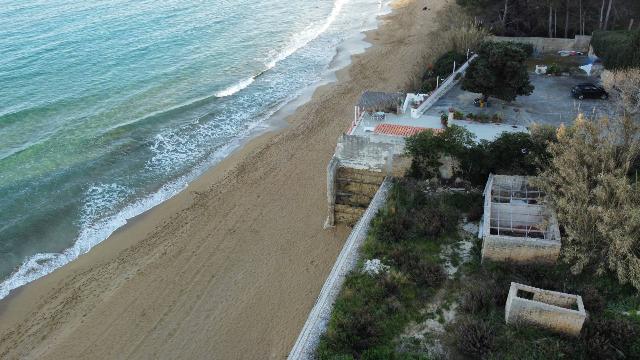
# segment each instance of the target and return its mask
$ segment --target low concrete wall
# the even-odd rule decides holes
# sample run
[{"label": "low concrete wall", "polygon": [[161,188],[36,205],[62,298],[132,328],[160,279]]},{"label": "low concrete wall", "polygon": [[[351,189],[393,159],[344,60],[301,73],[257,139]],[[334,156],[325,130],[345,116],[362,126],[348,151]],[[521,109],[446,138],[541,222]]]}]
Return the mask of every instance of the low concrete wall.
[{"label": "low concrete wall", "polygon": [[[551,330],[575,336],[579,336],[583,325],[587,315],[582,300],[580,296],[545,290],[532,287],[512,282],[505,307],[505,320],[507,324],[525,323],[537,325]],[[518,295],[519,290],[534,294],[532,299],[523,298]],[[570,309],[575,306],[578,309]]]},{"label": "low concrete wall", "polygon": [[332,308],[345,280],[346,275],[355,268],[357,262],[359,250],[369,231],[371,221],[380,208],[385,204],[392,181],[388,177],[382,184],[369,206],[350,234],[331,271],[291,351],[288,356],[289,360],[308,359],[312,360],[321,335],[325,330],[331,315]]},{"label": "low concrete wall", "polygon": [[527,37],[509,37],[493,36],[489,39],[493,41],[505,42],[519,42],[531,44],[534,46],[534,52],[538,54],[552,53],[556,53],[561,50],[574,50],[588,53],[591,40],[591,36],[576,35],[574,39],[564,38]]},{"label": "low concrete wall", "polygon": [[520,263],[556,264],[561,248],[561,243],[556,241],[506,236],[500,235],[490,235],[483,238],[482,255],[482,261],[487,259],[491,261],[508,261]]}]

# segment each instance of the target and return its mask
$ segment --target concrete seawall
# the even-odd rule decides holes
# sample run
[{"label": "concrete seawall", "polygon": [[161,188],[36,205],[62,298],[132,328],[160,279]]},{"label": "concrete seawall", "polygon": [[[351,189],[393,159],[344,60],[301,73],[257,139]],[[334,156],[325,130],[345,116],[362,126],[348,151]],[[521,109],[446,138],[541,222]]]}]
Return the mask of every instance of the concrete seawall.
[{"label": "concrete seawall", "polygon": [[385,204],[391,184],[391,180],[386,178],[375,195],[369,206],[353,229],[337,259],[321,291],[319,296],[292,349],[288,356],[288,360],[312,359],[322,334],[326,329],[336,299],[341,290],[343,284],[348,273],[354,269],[357,263],[359,250],[369,231],[371,221],[380,208]]}]

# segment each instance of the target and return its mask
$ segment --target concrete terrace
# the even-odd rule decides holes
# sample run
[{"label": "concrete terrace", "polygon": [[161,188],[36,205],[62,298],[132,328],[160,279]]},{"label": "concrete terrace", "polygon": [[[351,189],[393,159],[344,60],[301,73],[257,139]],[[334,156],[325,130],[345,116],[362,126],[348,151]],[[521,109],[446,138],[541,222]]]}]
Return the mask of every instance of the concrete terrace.
[{"label": "concrete terrace", "polygon": [[[387,124],[399,126],[405,126],[418,128],[422,130],[427,129],[438,131],[444,130],[445,126],[441,124],[440,114],[427,114],[414,118],[408,113],[397,114],[391,113],[372,113],[364,112],[359,121],[349,134],[359,136],[381,135],[385,133],[380,131],[381,125]],[[465,128],[474,134],[478,140],[492,140],[496,138],[503,132],[529,132],[525,126],[508,124],[484,123],[462,120],[451,120],[450,124],[460,126]],[[449,111],[447,107],[444,111]]]}]

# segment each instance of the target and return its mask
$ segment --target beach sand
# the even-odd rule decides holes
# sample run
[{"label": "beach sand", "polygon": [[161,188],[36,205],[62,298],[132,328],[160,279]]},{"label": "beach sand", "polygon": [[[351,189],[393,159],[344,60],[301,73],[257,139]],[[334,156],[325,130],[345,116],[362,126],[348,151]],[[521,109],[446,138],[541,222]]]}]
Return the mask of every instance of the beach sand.
[{"label": "beach sand", "polygon": [[260,136],[201,177],[180,194],[139,217],[74,262],[18,290],[0,303],[0,358],[43,358],[47,359],[118,358],[282,359],[287,356],[349,232],[348,228],[323,229],[326,212],[326,168],[339,136],[351,123],[355,99],[366,89],[389,91],[404,90],[412,77],[417,74],[430,38],[427,34],[434,29],[435,12],[446,5],[446,0],[403,0],[382,20],[379,29],[367,32],[367,40],[373,44],[365,53],[354,56],[352,64],[338,73],[336,82],[318,88],[311,99],[287,119],[288,127]]}]

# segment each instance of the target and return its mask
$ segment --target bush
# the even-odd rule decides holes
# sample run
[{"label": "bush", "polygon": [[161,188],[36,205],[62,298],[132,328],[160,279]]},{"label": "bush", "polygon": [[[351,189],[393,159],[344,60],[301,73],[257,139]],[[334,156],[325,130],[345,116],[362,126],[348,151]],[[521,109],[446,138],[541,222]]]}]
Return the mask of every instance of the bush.
[{"label": "bush", "polygon": [[631,31],[595,31],[592,37],[591,44],[596,54],[603,59],[604,64],[607,69],[623,69],[635,67],[640,67],[640,30],[635,30]]},{"label": "bush", "polygon": [[534,51],[534,47],[532,44],[528,43],[524,43],[518,42],[512,44],[518,47],[523,51],[524,51],[527,57],[528,57],[532,56]]},{"label": "bush", "polygon": [[473,222],[481,220],[484,212],[484,210],[483,206],[479,205],[477,206],[473,206],[469,211],[467,214],[467,220],[471,222]]},{"label": "bush", "polygon": [[413,218],[415,223],[416,235],[422,237],[434,238],[445,233],[455,231],[459,215],[458,211],[454,208],[442,203],[437,199],[431,198],[429,202],[431,206],[425,206],[415,212]]},{"label": "bush", "polygon": [[451,331],[453,346],[460,354],[472,359],[481,359],[489,355],[494,347],[495,335],[493,330],[487,323],[471,318],[463,317],[455,321],[451,326]]},{"label": "bush", "polygon": [[454,113],[453,118],[457,120],[461,120],[464,119],[464,114],[461,112],[456,110],[455,112],[454,110]]},{"label": "bush", "polygon": [[432,131],[424,131],[417,134],[406,139],[406,150],[413,158],[412,164],[409,172],[409,176],[419,179],[429,179],[439,176],[438,168],[442,165],[439,158],[443,155],[450,155],[454,157],[463,153],[474,144],[474,135],[466,129],[453,125],[448,127],[442,133],[435,133]]},{"label": "bush", "polygon": [[548,165],[550,155],[547,149],[547,139],[543,135],[535,137],[525,133],[509,133],[505,132],[492,142],[482,141],[469,149],[459,156],[461,172],[460,176],[479,186],[485,183],[489,173],[521,175],[536,175]]},{"label": "bush", "polygon": [[590,358],[599,359],[615,359],[636,358],[640,357],[640,353],[635,353],[637,344],[637,336],[640,335],[638,324],[624,318],[602,318],[586,322],[583,332],[584,343],[588,354]]},{"label": "bush", "polygon": [[413,223],[413,218],[405,211],[388,211],[374,218],[371,231],[375,238],[384,243],[391,243],[403,241],[408,237],[409,230]]},{"label": "bush", "polygon": [[373,219],[371,232],[380,243],[390,244],[404,242],[419,239],[431,239],[446,233],[455,231],[459,217],[459,211],[445,202],[447,195],[441,195],[421,196],[409,198],[405,193],[417,193],[405,188],[412,186],[406,183],[396,184],[386,207]]},{"label": "bush", "polygon": [[477,314],[482,312],[489,313],[494,307],[494,306],[504,302],[506,298],[502,299],[503,292],[498,289],[496,283],[485,278],[486,281],[473,281],[479,279],[470,279],[466,284],[463,290],[464,292],[461,301],[460,308],[463,312],[471,314]]},{"label": "bush", "polygon": [[446,280],[446,276],[444,271],[441,265],[429,262],[425,260],[422,260],[418,262],[417,266],[409,271],[410,275],[419,287],[424,288],[436,288],[440,286]]},{"label": "bush", "polygon": [[602,312],[606,307],[606,300],[594,286],[588,286],[584,288],[580,293],[582,297],[583,303],[587,311],[592,314],[598,314]]},{"label": "bush", "polygon": [[466,55],[459,53],[455,51],[449,51],[444,54],[440,56],[434,65],[434,76],[440,76],[441,80],[446,77],[450,75],[453,71],[453,67],[454,61],[456,65],[456,69],[466,62]]}]

